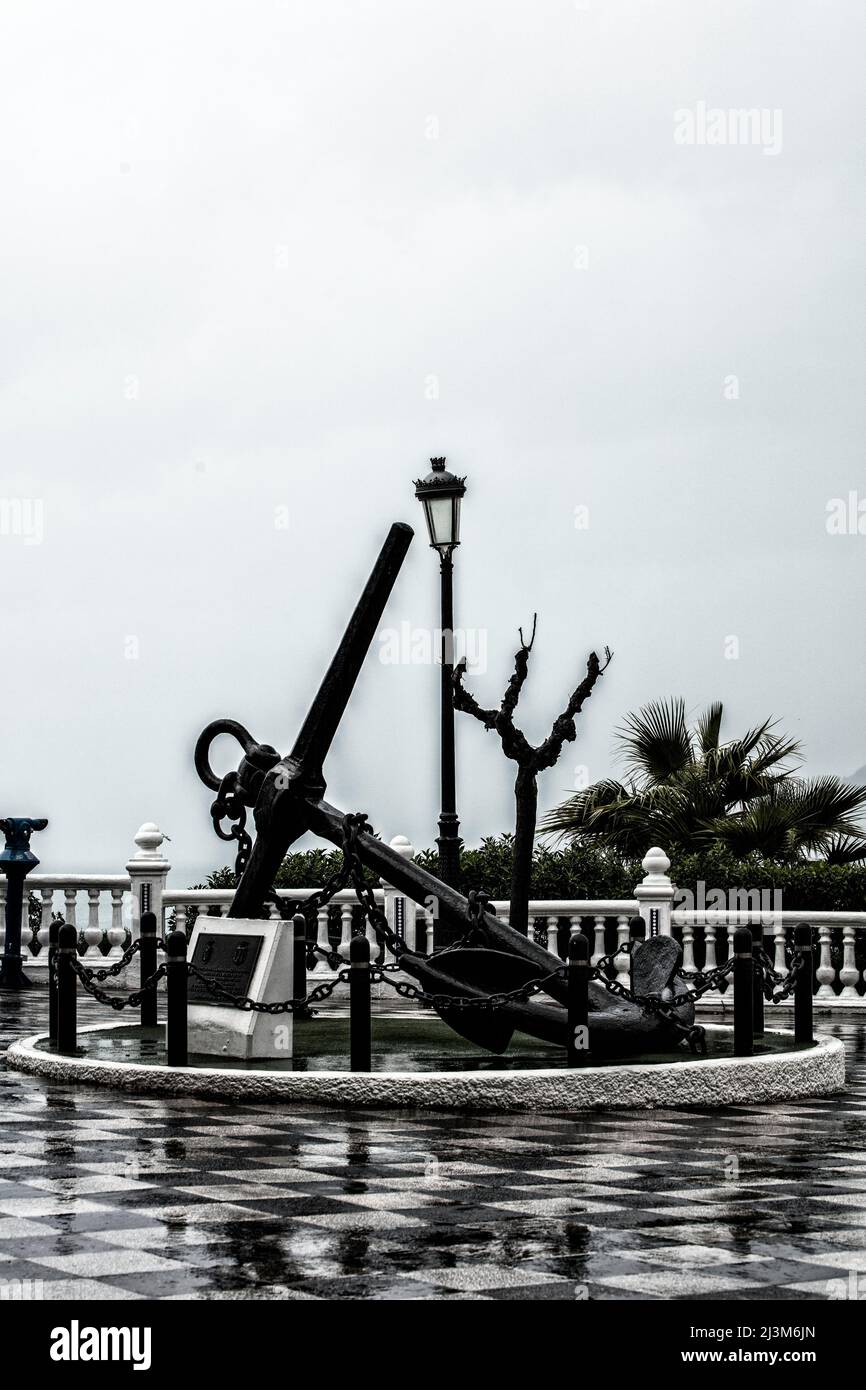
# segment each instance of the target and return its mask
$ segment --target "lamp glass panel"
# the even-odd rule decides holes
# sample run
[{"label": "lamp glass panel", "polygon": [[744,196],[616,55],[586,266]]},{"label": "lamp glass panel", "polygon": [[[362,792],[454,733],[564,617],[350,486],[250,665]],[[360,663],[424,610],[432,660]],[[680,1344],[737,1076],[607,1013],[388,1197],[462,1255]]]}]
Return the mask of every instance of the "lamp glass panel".
[{"label": "lamp glass panel", "polygon": [[446,546],[453,543],[452,529],[453,519],[452,496],[444,496],[425,499],[425,506],[427,513],[431,542],[434,546]]}]

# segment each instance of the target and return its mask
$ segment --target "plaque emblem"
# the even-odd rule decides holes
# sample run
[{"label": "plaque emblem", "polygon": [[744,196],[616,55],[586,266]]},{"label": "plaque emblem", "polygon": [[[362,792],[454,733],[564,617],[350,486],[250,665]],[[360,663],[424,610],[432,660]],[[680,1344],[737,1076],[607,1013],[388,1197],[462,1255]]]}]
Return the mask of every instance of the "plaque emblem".
[{"label": "plaque emblem", "polygon": [[[220,933],[203,931],[197,939],[191,962],[206,978],[233,996],[245,996],[249,994],[253,977],[262,946],[262,937],[232,933]],[[191,974],[189,981],[189,998],[197,1003],[218,1007],[233,1008],[231,1001],[209,993],[204,981]]]}]

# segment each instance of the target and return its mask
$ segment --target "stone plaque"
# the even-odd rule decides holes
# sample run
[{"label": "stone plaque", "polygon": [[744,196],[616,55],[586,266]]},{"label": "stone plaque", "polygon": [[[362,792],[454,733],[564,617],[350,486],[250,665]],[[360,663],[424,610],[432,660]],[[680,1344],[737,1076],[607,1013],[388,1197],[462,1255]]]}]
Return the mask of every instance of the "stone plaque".
[{"label": "stone plaque", "polygon": [[[205,928],[197,936],[191,963],[215,984],[232,994],[246,996],[250,994],[251,984],[262,946],[262,936],[211,932]],[[190,974],[188,993],[189,999],[216,1007],[233,1008],[230,1002],[210,993],[202,980]]]},{"label": "stone plaque", "polygon": [[[200,915],[194,925],[189,951],[190,962],[208,978],[232,994],[247,997],[261,1003],[277,1003],[293,999],[293,967],[294,945],[292,925],[280,919],[216,918]],[[225,1056],[246,1060],[271,1058],[286,1061],[292,1057],[293,1023],[291,1012],[272,1014],[239,1008],[209,993],[204,983],[189,977],[188,1037],[190,1054]]]}]

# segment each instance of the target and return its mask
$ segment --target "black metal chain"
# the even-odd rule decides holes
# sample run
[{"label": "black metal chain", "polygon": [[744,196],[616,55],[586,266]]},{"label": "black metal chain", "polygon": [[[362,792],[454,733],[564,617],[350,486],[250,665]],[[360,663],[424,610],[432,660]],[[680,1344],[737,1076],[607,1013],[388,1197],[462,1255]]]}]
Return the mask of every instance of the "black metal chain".
[{"label": "black metal chain", "polygon": [[233,994],[207,977],[196,967],[189,962],[187,973],[200,981],[211,995],[224,1000],[241,1011],[269,1014],[281,1014],[298,1012],[328,998],[340,983],[348,983],[349,975],[347,970],[340,971],[330,980],[322,983],[303,998],[266,1003],[254,1000],[248,996]]},{"label": "black metal chain", "polygon": [[[806,966],[807,957],[805,953],[795,948],[786,974],[782,975],[775,971],[774,967],[766,951],[762,946],[758,946],[755,955],[757,969],[762,978],[762,987],[765,998],[768,1002],[779,1003],[788,998],[794,991],[799,974]],[[776,989],[776,984],[781,987]]]},{"label": "black metal chain", "polygon": [[[136,953],[140,951],[141,945],[141,940],[136,938],[117,961],[111,966],[98,969],[93,969],[81,965],[81,969],[89,980],[103,981],[108,978],[119,975],[133,959]],[[156,939],[157,948],[164,949],[164,942],[160,939]]]},{"label": "black metal chain", "polygon": [[372,967],[371,972],[371,983],[385,982],[402,997],[415,1000],[434,1008],[439,1012],[476,1010],[484,1012],[493,1011],[511,1004],[524,1002],[545,989],[552,980],[566,978],[566,966],[560,966],[545,976],[534,979],[514,990],[483,996],[455,996],[444,994],[431,994],[406,980],[390,979],[382,967]]},{"label": "black metal chain", "polygon": [[72,960],[71,965],[87,993],[117,1012],[127,1007],[139,1007],[145,996],[157,987],[158,983],[167,973],[166,963],[159,965],[156,971],[142,983],[138,990],[127,996],[119,996],[100,989],[93,983],[94,974],[82,966],[77,960]]}]

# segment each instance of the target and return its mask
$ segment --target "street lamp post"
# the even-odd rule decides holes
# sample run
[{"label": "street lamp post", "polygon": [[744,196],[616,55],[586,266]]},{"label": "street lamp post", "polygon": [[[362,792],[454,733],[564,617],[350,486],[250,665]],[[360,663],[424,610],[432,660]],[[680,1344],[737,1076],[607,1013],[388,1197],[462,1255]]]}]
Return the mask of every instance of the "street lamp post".
[{"label": "street lamp post", "polygon": [[456,800],[455,749],[452,675],[454,660],[453,625],[453,551],[459,545],[460,509],[466,481],[445,470],[445,458],[432,458],[432,472],[415,483],[416,495],[423,504],[431,546],[438,551],[440,559],[441,595],[441,807],[439,819],[439,876],[452,887],[458,885],[460,840]]}]

